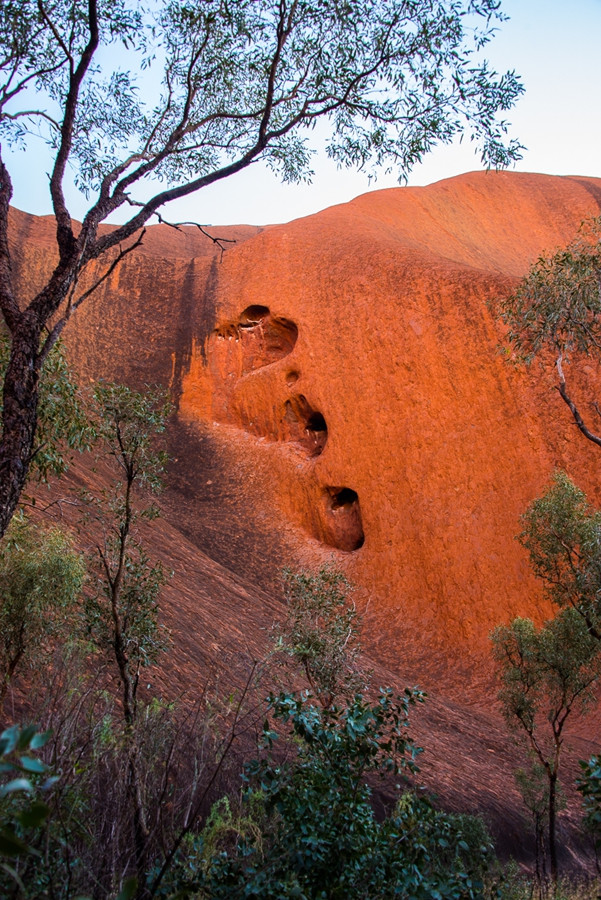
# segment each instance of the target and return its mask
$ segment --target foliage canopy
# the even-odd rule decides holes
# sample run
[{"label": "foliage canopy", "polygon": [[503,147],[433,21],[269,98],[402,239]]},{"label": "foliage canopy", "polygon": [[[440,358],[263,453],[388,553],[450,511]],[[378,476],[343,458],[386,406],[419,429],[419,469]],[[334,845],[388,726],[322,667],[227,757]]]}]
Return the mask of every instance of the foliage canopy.
[{"label": "foliage canopy", "polygon": [[532,502],[522,517],[522,531],[519,536],[520,543],[528,550],[534,573],[544,582],[547,594],[559,607],[573,607],[583,618],[590,633],[601,640],[601,514],[588,503],[585,495],[563,471],[554,473],[552,485],[543,495]]},{"label": "foliage canopy", "polygon": [[[601,438],[587,424],[566,377],[567,365],[591,357],[598,360],[601,344],[601,218],[584,221],[577,237],[566,247],[549,256],[540,257],[515,292],[498,303],[500,317],[508,325],[508,343],[518,359],[530,363],[536,358],[543,364],[556,365],[559,394],[569,409],[577,426],[585,437],[597,446],[601,446]],[[596,401],[592,408],[598,413]]]},{"label": "foliage canopy", "polygon": [[82,556],[75,550],[71,536],[59,528],[44,528],[30,522],[20,514],[14,520],[0,547],[0,668],[0,708],[11,680],[16,670],[29,662],[35,654],[36,665],[42,665],[47,638],[59,634],[68,635],[72,630],[70,619],[82,588],[86,572]]},{"label": "foliage canopy", "polygon": [[501,687],[498,695],[508,725],[524,739],[531,755],[541,766],[547,778],[547,812],[552,880],[557,883],[558,871],[556,826],[560,764],[566,724],[573,713],[583,712],[595,699],[601,671],[601,644],[589,631],[583,618],[571,605],[538,629],[530,619],[516,618],[509,625],[496,628],[492,635],[494,656],[499,668]]},{"label": "foliage canopy", "polygon": [[[495,120],[498,112],[509,108],[523,89],[513,73],[500,76],[479,59],[479,50],[494,35],[493,21],[503,19],[497,0],[358,0],[352,4],[323,0],[249,0],[192,2],[179,0],[142,5],[120,0],[44,0],[20,0],[4,3],[0,12],[0,79],[0,132],[7,141],[29,147],[32,135],[42,135],[55,153],[66,152],[77,167],[79,187],[109,199],[113,208],[123,204],[139,182],[151,176],[167,183],[166,196],[149,202],[153,212],[179,184],[176,195],[188,193],[251,162],[261,156],[287,181],[310,175],[307,132],[321,116],[329,118],[328,154],[346,166],[395,165],[402,177],[436,142],[447,142],[467,128],[477,142],[485,164],[504,165],[518,154],[518,144],[505,142],[506,124]],[[97,64],[94,57],[106,45],[122,65]],[[116,42],[123,42],[126,52],[115,54]],[[143,81],[153,83],[152,93],[143,90]],[[31,87],[39,95],[32,104]],[[69,147],[63,146],[68,127]],[[66,117],[72,103],[72,122]]]},{"label": "foliage canopy", "polygon": [[[197,856],[191,851],[173,882],[184,895],[210,898],[289,898],[361,900],[395,898],[474,900],[484,895],[481,877],[489,865],[491,846],[484,828],[467,817],[452,817],[436,811],[426,799],[407,793],[381,822],[374,813],[367,775],[401,774],[412,769],[417,750],[407,732],[409,706],[422,699],[418,691],[406,690],[402,697],[385,690],[374,703],[359,695],[342,705],[314,706],[309,694],[280,694],[269,697],[271,720],[263,726],[263,755],[246,768],[248,791],[242,801],[242,815],[233,816],[229,805],[220,807],[222,843],[214,839],[219,833],[216,815],[197,840]],[[287,735],[296,748],[295,756],[283,760],[276,746]],[[205,839],[210,841],[210,853],[206,854]]]},{"label": "foliage canopy", "polygon": [[521,358],[528,362],[548,350],[565,360],[575,353],[597,353],[601,343],[601,218],[584,221],[576,238],[566,247],[549,256],[541,256],[512,295],[499,303],[501,316],[509,327],[508,338],[512,346]]}]

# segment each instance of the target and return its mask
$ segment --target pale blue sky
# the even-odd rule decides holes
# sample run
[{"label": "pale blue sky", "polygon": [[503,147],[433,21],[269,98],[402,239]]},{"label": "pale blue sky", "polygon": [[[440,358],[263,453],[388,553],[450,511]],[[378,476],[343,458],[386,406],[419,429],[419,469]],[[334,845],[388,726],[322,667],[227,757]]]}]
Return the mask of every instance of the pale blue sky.
[{"label": "pale blue sky", "polygon": [[[601,176],[601,114],[599,96],[601,25],[601,0],[503,0],[502,6],[511,20],[499,26],[498,36],[488,46],[486,55],[498,70],[513,68],[521,75],[527,92],[508,116],[513,123],[512,132],[527,148],[517,170],[549,173]],[[348,200],[368,190],[397,185],[395,175],[385,175],[370,183],[365,175],[340,169],[321,156],[314,161],[315,175],[312,186],[282,186],[274,175],[258,165],[179,203],[168,214],[173,219],[186,219],[215,224],[253,223],[262,224],[287,221]],[[14,202],[17,207],[39,214],[50,212],[44,162],[30,153],[25,157],[21,152],[11,165],[15,189]],[[479,160],[468,141],[460,146],[438,148],[413,172],[408,184],[420,185],[479,168]],[[73,203],[73,214],[80,215],[84,207]]]}]

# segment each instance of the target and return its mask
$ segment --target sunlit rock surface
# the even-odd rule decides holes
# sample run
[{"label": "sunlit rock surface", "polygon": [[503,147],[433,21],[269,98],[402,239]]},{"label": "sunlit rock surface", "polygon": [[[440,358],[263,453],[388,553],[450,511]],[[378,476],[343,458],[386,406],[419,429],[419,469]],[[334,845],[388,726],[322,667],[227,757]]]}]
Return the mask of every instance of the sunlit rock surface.
[{"label": "sunlit rock surface", "polygon": [[[377,191],[304,219],[273,228],[214,228],[214,236],[237,240],[222,251],[194,228],[150,227],[141,249],[122,264],[69,326],[68,342],[77,365],[86,376],[169,383],[179,410],[173,433],[175,457],[170,514],[178,524],[177,493],[182,497],[181,525],[198,544],[226,565],[266,586],[273,585],[278,567],[299,560],[311,565],[330,558],[359,586],[368,608],[370,642],[381,660],[394,667],[405,658],[442,657],[457,649],[461,658],[484,651],[491,627],[519,613],[540,617],[548,612],[515,537],[519,516],[558,465],[566,468],[587,488],[595,461],[594,449],[577,433],[551,382],[507,365],[498,350],[503,335],[487,304],[511,288],[538,255],[570,240],[582,219],[599,211],[601,180],[506,173],[473,173],[426,187]],[[32,289],[49,263],[53,221],[16,215],[13,239],[23,247],[17,277]]]},{"label": "sunlit rock surface", "polygon": [[[434,696],[421,726],[430,754],[424,774],[448,803],[492,810],[507,823],[518,809],[504,729],[492,708],[487,662],[489,630],[518,613],[542,619],[551,612],[516,540],[520,515],[559,465],[597,498],[597,452],[576,430],[549,377],[511,367],[499,351],[504,335],[488,304],[513,288],[537,256],[571,240],[583,218],[600,212],[601,179],[502,173],[473,173],[426,187],[376,191],[315,215],[282,226],[214,228],[213,235],[237,242],[217,246],[193,228],[150,227],[141,248],[118,268],[79,312],[66,332],[69,352],[85,383],[101,377],[124,380],[136,386],[159,382],[168,385],[178,409],[168,430],[172,461],[155,547],[177,574],[167,590],[166,612],[178,650],[169,664],[178,686],[200,678],[208,657],[219,658],[225,645],[259,655],[279,606],[279,573],[284,565],[314,567],[331,560],[357,585],[357,603],[366,612],[366,648],[383,676],[422,683]],[[11,240],[17,252],[16,279],[30,295],[53,263],[53,222],[14,212]],[[105,271],[98,265],[85,286]],[[203,222],[202,196],[198,197],[198,220]],[[584,725],[582,753],[589,752]]]}]

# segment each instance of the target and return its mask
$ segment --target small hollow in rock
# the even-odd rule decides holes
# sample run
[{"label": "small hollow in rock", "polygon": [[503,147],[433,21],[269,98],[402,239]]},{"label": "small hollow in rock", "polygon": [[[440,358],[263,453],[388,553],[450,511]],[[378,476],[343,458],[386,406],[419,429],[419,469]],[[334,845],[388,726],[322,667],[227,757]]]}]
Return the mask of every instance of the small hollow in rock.
[{"label": "small hollow in rock", "polygon": [[300,394],[292,397],[285,402],[281,421],[282,439],[288,441],[300,444],[311,458],[322,454],[327,441],[327,426],[323,414],[313,409],[304,395]]},{"label": "small hollow in rock", "polygon": [[337,510],[346,507],[358,502],[358,495],[354,490],[345,487],[338,489],[330,489],[329,491],[331,498],[331,510]]},{"label": "small hollow in rock", "polygon": [[346,487],[327,487],[324,492],[325,503],[324,542],[344,551],[355,551],[362,547],[365,541],[358,495],[353,489]]},{"label": "small hollow in rock", "polygon": [[307,421],[306,428],[308,431],[317,432],[327,432],[326,420],[320,412],[314,411],[309,417]]},{"label": "small hollow in rock", "polygon": [[268,307],[259,305],[251,305],[244,310],[240,315],[238,324],[240,328],[253,328],[258,325],[270,315],[270,311]]},{"label": "small hollow in rock", "polygon": [[298,336],[298,326],[286,317],[273,316],[267,306],[256,304],[247,307],[241,312],[237,320],[223,323],[215,329],[216,339],[235,338],[235,343],[229,351],[231,355],[229,359],[223,359],[219,367],[221,371],[229,369],[229,374],[239,377],[278,361],[290,354],[296,343]]}]

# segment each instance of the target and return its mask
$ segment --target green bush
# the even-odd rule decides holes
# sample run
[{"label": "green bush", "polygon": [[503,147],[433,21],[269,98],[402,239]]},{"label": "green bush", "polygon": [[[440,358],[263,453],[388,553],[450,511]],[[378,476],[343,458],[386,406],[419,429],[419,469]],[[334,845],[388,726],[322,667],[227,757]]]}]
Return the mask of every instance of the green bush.
[{"label": "green bush", "polygon": [[[371,788],[366,776],[402,775],[415,769],[416,748],[407,731],[409,707],[423,698],[417,690],[407,690],[398,698],[386,689],[373,704],[360,695],[342,706],[313,705],[310,695],[284,694],[270,697],[270,719],[263,728],[263,755],[245,768],[246,791],[235,814],[227,801],[220,801],[202,834],[188,844],[172,876],[170,889],[205,900],[244,898],[326,900],[360,900],[398,898],[421,900],[475,900],[484,896],[483,878],[488,869],[492,848],[484,827],[470,817],[453,817],[435,810],[427,799],[405,792],[390,815],[378,822],[371,801]],[[275,727],[284,727],[292,742],[276,754],[282,736]],[[297,753],[288,760],[292,745]]]},{"label": "green bush", "polygon": [[74,549],[72,537],[58,527],[46,528],[30,521],[22,514],[16,514],[0,547],[0,710],[11,681],[17,670],[30,663],[41,669],[44,662],[44,654],[53,639],[69,636],[73,629],[71,618],[83,585],[86,572],[82,556]]},{"label": "green bush", "polygon": [[14,726],[0,734],[0,850],[0,889],[6,897],[18,890],[27,897],[24,880],[32,862],[36,867],[41,856],[35,845],[43,832],[50,810],[44,796],[57,780],[49,774],[46,766],[38,757],[38,752],[48,740],[49,734],[40,734],[32,725],[25,728]]}]

